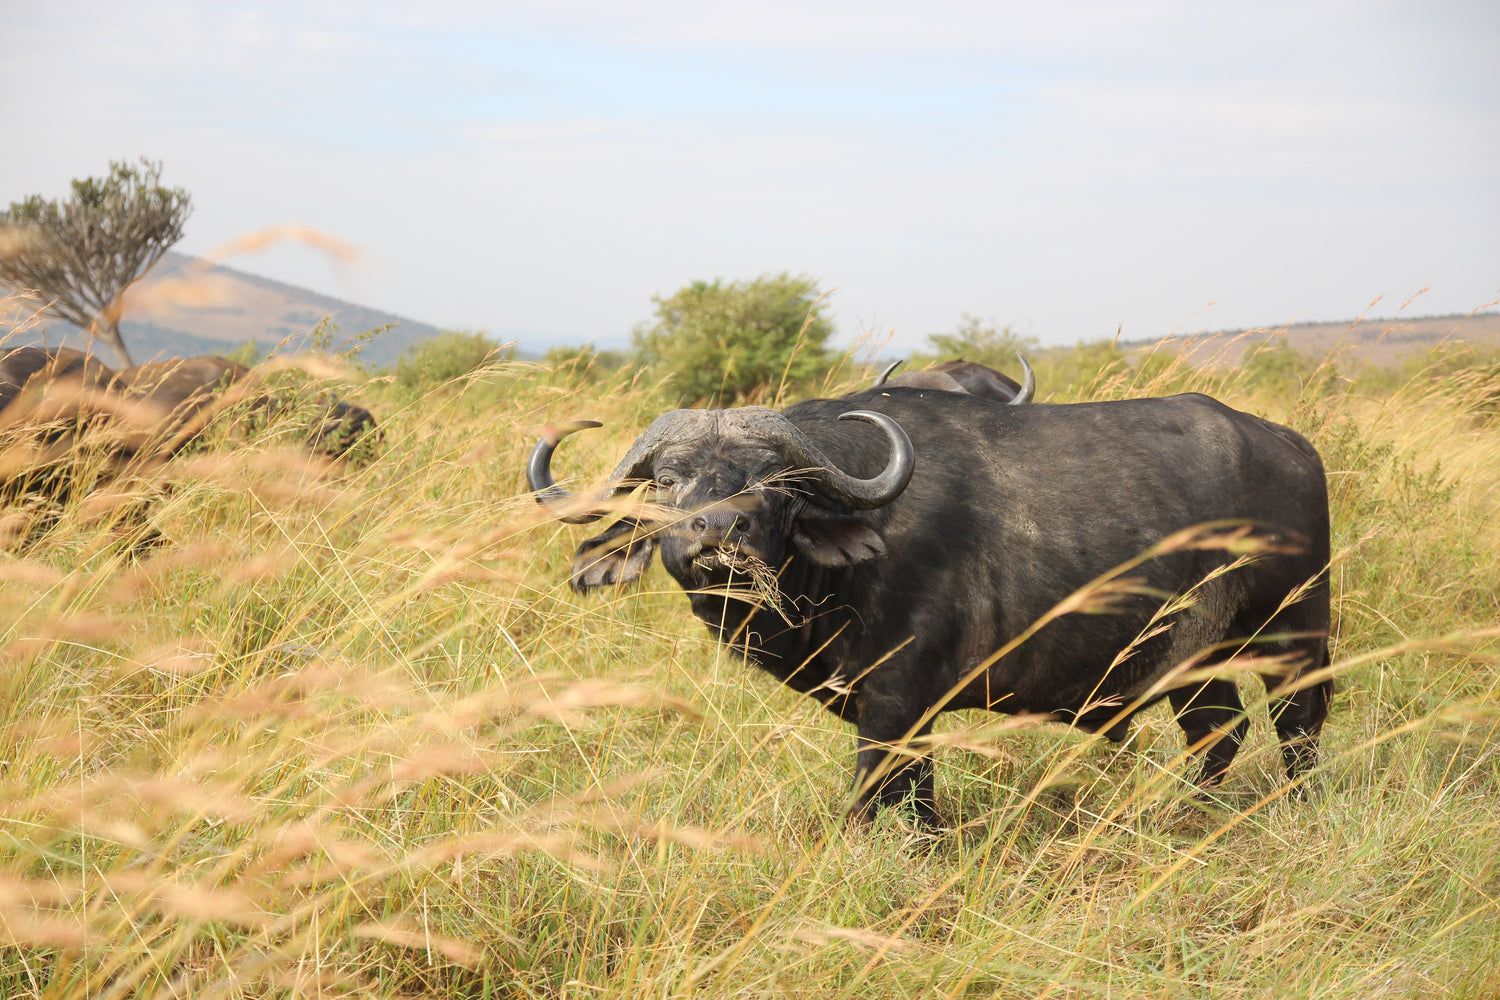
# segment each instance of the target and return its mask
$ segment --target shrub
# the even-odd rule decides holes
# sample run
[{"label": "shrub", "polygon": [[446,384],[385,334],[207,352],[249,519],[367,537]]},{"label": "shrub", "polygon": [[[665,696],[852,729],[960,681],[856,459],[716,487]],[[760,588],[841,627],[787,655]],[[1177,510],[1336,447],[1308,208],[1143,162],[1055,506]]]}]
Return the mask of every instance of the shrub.
[{"label": "shrub", "polygon": [[1331,360],[1323,361],[1291,347],[1283,336],[1270,339],[1263,344],[1247,350],[1241,364],[1245,387],[1251,389],[1268,391],[1294,399],[1306,390],[1316,393],[1323,390],[1336,371]]},{"label": "shrub", "polygon": [[1005,372],[1013,372],[1017,367],[1016,354],[1021,353],[1034,356],[1039,348],[1035,338],[1018,334],[1010,324],[1000,327],[984,324],[975,316],[964,314],[954,333],[933,333],[926,336],[926,350],[914,353],[909,361],[913,370],[948,361],[962,360],[981,364]]},{"label": "shrub", "polygon": [[681,401],[715,400],[730,401],[756,393],[777,392],[788,383],[806,383],[826,369],[830,360],[824,345],[833,332],[832,322],[823,314],[815,279],[805,276],[793,277],[784,272],[778,275],[765,275],[748,282],[695,281],[669,298],[654,297],[657,318],[654,324],[639,326],[633,334],[635,361],[668,377]]},{"label": "shrub", "polygon": [[430,388],[468,376],[484,368],[514,357],[514,347],[504,347],[482,331],[453,330],[411,345],[404,351],[395,368],[396,381],[406,387],[416,389]]}]

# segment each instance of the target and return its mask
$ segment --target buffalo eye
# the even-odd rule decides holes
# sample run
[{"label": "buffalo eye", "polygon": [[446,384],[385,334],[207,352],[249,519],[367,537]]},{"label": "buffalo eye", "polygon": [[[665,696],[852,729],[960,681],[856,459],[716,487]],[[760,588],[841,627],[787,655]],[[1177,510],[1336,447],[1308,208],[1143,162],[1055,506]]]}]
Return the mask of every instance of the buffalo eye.
[{"label": "buffalo eye", "polygon": [[655,477],[658,486],[664,489],[670,489],[677,485],[676,477],[670,474],[662,474]]}]

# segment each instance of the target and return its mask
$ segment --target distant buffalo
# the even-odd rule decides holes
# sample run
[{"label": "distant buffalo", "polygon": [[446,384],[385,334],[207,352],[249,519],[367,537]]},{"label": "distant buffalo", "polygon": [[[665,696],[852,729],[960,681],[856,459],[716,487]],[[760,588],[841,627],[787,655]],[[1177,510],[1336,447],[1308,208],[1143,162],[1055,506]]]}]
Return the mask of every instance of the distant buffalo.
[{"label": "distant buffalo", "polygon": [[[250,384],[251,368],[218,356],[200,356],[151,362],[119,371],[110,388],[125,398],[146,403],[160,413],[163,423],[161,430],[175,435],[196,433],[211,418],[218,403],[245,400],[268,416],[276,416],[297,403]],[[376,422],[370,411],[322,392],[306,404],[313,421],[308,430],[308,445],[314,452],[340,458],[359,442],[378,433]]]},{"label": "distant buffalo", "polygon": [[1023,382],[1019,383],[999,371],[977,363],[960,360],[945,362],[920,371],[904,373],[891,378],[892,374],[902,362],[898,361],[891,364],[877,378],[872,388],[879,388],[886,385],[960,393],[1010,405],[1023,405],[1032,402],[1036,386],[1034,373],[1026,358],[1017,353],[1023,372]]},{"label": "distant buffalo", "polygon": [[0,486],[10,495],[36,490],[55,495],[71,486],[74,479],[69,468],[80,432],[95,423],[113,371],[90,355],[68,348],[22,347],[0,351]]},{"label": "distant buffalo", "polygon": [[76,478],[81,466],[93,469],[89,479],[119,473],[126,463],[167,459],[200,437],[208,425],[227,409],[243,402],[248,412],[269,419],[288,413],[305,414],[312,420],[304,436],[311,451],[340,458],[359,442],[378,434],[372,414],[323,392],[306,401],[275,393],[254,378],[250,368],[221,357],[198,357],[152,362],[116,372],[88,354],[67,348],[20,347],[0,352],[0,482],[10,494],[37,490],[55,498],[87,486]]},{"label": "distant buffalo", "polygon": [[69,379],[81,388],[100,388],[115,374],[110,368],[92,356],[73,349],[27,346],[4,350],[0,355],[0,412],[11,405],[30,384],[35,388]]}]

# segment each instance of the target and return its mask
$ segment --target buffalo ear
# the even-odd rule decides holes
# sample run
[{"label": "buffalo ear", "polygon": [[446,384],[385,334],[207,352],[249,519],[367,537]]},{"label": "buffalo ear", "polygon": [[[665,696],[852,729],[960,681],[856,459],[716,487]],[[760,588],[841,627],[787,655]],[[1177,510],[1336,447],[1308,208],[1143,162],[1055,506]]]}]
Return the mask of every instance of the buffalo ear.
[{"label": "buffalo ear", "polygon": [[623,518],[600,534],[583,542],[576,551],[572,563],[570,582],[576,592],[583,593],[599,587],[632,583],[639,579],[647,569],[654,553],[655,541],[650,535],[642,533],[642,525],[633,519]]},{"label": "buffalo ear", "polygon": [[805,515],[794,521],[791,539],[794,545],[815,564],[832,567],[851,565],[884,555],[886,551],[884,539],[876,529],[856,518],[846,517],[809,516]]}]

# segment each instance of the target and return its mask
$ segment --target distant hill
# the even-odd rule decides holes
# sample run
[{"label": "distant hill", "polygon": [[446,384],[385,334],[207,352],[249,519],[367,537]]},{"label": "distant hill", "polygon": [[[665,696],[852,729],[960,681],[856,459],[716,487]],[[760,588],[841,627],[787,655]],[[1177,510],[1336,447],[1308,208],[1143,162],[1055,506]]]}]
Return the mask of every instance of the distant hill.
[{"label": "distant hill", "polygon": [[1196,367],[1219,367],[1239,364],[1246,351],[1283,337],[1292,349],[1321,358],[1337,350],[1347,362],[1390,366],[1446,342],[1463,341],[1477,344],[1500,345],[1500,312],[1484,312],[1471,315],[1425,317],[1298,324],[1275,327],[1174,336],[1155,341],[1121,344],[1130,353],[1147,352],[1157,345],[1174,353],[1186,354]]},{"label": "distant hill", "polygon": [[[327,316],[337,328],[330,346],[340,349],[367,331],[395,324],[359,348],[359,360],[376,367],[391,366],[409,345],[440,334],[438,327],[169,251],[141,285],[170,283],[190,273],[195,276],[190,288],[146,309],[128,311],[121,330],[136,360],[221,353],[253,340],[264,354],[284,343],[294,351],[310,346],[310,333]],[[1158,349],[1188,354],[1194,366],[1209,367],[1238,364],[1246,350],[1282,336],[1296,350],[1321,357],[1338,348],[1348,361],[1389,365],[1451,340],[1500,345],[1500,311],[1469,315],[1296,324],[1247,330],[1207,332],[1118,345],[1132,354]],[[26,316],[0,316],[0,337],[7,346],[44,342],[55,345],[86,346],[83,332],[61,320],[49,317],[44,324],[7,339],[12,327]],[[523,350],[519,355],[530,360],[540,356]]]},{"label": "distant hill", "polygon": [[[369,365],[388,366],[411,344],[440,334],[437,327],[219,265],[209,265],[180,253],[168,252],[142,283],[165,283],[184,278],[186,272],[195,276],[190,290],[148,310],[128,310],[120,329],[137,363],[160,357],[217,354],[253,340],[264,354],[284,343],[294,352],[310,345],[310,333],[327,316],[337,328],[330,346],[343,347],[364,332],[391,324],[396,325],[360,348],[359,358]],[[77,327],[49,316],[40,330],[32,330],[7,343],[11,346],[42,341],[56,345],[83,346],[87,339]],[[9,331],[0,319],[0,337]]]}]

